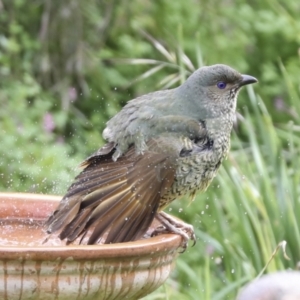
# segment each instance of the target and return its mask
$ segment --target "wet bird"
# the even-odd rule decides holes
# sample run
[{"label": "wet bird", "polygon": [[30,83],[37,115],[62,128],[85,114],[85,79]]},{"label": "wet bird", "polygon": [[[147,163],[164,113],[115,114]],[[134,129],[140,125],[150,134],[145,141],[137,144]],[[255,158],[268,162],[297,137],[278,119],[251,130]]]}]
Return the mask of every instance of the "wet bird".
[{"label": "wet bird", "polygon": [[70,243],[81,236],[81,241],[89,231],[88,244],[96,244],[106,234],[105,243],[114,243],[132,241],[142,238],[155,217],[161,222],[165,230],[180,234],[183,238],[183,246],[190,239],[195,239],[193,227],[161,211],[175,199],[185,195],[195,196],[196,191],[205,191],[217,172],[230,147],[230,135],[235,117],[237,95],[242,86],[257,82],[257,78],[247,75],[243,75],[226,65],[218,64],[197,69],[181,86],[173,89],[153,92],[129,101],[120,112],[107,122],[103,135],[108,143],[81,163],[84,169],[76,178],[57,208],[49,218],[46,223],[48,233],[59,231],[59,237]]}]

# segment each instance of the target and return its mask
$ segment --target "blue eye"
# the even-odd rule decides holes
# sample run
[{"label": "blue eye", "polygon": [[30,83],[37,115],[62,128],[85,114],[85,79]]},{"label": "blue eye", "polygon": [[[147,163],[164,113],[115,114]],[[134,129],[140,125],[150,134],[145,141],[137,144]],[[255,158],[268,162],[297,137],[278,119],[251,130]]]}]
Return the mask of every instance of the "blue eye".
[{"label": "blue eye", "polygon": [[220,89],[222,89],[226,88],[226,85],[228,85],[224,82],[221,81],[217,83],[217,87]]}]

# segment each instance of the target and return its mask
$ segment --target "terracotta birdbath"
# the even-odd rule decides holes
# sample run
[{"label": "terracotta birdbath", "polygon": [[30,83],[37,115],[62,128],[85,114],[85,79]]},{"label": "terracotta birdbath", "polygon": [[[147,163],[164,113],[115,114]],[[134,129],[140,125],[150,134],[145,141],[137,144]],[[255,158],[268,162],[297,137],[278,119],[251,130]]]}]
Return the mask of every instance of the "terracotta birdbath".
[{"label": "terracotta birdbath", "polygon": [[174,260],[176,259],[181,242],[181,237],[173,234],[165,234],[133,242],[119,244],[97,245],[66,245],[57,238],[52,236],[45,242],[47,235],[43,229],[43,223],[56,206],[61,198],[56,196],[34,194],[0,193],[0,299],[8,300],[37,299],[75,300],[86,299],[100,300],[109,299],[139,299],[150,293],[163,284],[170,274]]}]

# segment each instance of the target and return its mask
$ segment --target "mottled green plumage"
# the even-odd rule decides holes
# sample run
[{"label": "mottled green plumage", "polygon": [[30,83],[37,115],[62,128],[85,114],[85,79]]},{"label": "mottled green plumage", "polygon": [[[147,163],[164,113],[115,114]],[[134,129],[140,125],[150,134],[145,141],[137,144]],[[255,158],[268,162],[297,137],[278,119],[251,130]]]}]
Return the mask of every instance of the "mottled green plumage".
[{"label": "mottled green plumage", "polygon": [[88,229],[94,228],[88,243],[96,243],[105,232],[109,232],[105,242],[123,242],[137,239],[143,235],[157,213],[176,198],[186,194],[194,195],[198,190],[205,190],[214,177],[220,165],[230,148],[230,135],[235,117],[236,101],[239,90],[243,85],[256,82],[256,78],[246,75],[242,75],[230,67],[222,65],[200,68],[189,77],[185,83],[174,89],[151,93],[132,100],[116,115],[108,122],[103,134],[108,143],[85,161],[83,165],[85,169],[76,179],[61,202],[58,208],[47,222],[49,234],[61,229],[60,237],[71,242],[80,235],[86,233]]}]

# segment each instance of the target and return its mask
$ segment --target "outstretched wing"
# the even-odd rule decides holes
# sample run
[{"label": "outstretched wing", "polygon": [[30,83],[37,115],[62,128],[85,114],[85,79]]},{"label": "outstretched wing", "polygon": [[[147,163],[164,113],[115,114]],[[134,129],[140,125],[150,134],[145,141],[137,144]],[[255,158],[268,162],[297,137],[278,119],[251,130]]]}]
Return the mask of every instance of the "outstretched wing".
[{"label": "outstretched wing", "polygon": [[[46,223],[48,227],[47,233],[51,233],[60,230],[60,238],[71,242],[81,235],[92,229],[88,244],[95,244],[104,233],[109,232],[104,243],[111,243],[131,241],[140,238],[151,224],[158,208],[161,196],[170,188],[173,183],[176,169],[173,162],[167,152],[158,150],[164,148],[160,140],[152,140],[147,144],[149,150],[142,154],[137,155],[133,147],[123,156],[116,161],[111,160],[114,150],[113,145],[106,145],[104,150],[100,150],[86,160],[82,165],[86,167],[76,178],[56,210]],[[176,153],[180,153],[180,149],[175,149]]]}]

